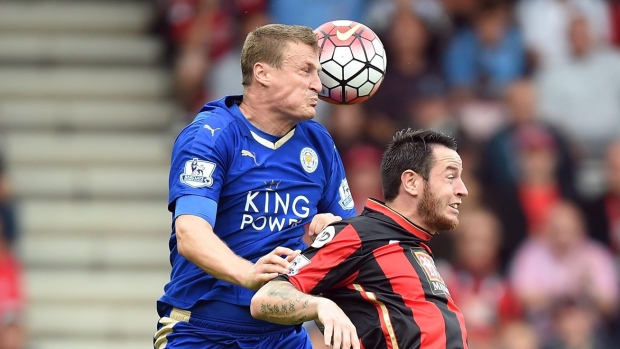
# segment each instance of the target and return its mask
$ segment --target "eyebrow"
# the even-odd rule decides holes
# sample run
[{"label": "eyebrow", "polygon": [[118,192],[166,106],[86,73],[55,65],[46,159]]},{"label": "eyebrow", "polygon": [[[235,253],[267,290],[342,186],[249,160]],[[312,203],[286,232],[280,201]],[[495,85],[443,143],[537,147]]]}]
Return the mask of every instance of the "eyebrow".
[{"label": "eyebrow", "polygon": [[308,60],[304,63],[306,67],[310,67],[314,68],[318,71],[322,71],[322,67],[320,63],[317,65],[315,62]]},{"label": "eyebrow", "polygon": [[456,166],[451,164],[450,164],[445,168],[444,172],[449,171],[455,171],[457,172],[461,170]]}]

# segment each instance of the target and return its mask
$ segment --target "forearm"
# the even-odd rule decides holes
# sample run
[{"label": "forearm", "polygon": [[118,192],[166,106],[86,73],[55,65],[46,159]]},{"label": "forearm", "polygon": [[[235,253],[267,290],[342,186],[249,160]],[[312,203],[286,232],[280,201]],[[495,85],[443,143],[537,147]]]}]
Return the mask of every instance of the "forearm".
[{"label": "forearm", "polygon": [[177,236],[177,246],[180,254],[212,276],[218,279],[242,286],[244,276],[253,264],[235,254],[213,231],[209,223],[199,217],[181,216],[177,220],[176,230]]},{"label": "forearm", "polygon": [[251,303],[251,313],[253,317],[262,320],[280,324],[296,324],[311,320],[318,319],[318,308],[321,298],[303,293],[294,287],[289,281],[271,281],[264,285],[254,296]]}]

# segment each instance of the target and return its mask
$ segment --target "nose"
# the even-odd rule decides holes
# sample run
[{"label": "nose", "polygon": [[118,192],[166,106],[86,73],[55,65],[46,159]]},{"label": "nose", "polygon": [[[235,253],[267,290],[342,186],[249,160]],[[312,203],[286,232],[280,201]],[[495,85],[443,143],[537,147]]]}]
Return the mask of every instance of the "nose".
[{"label": "nose", "polygon": [[314,91],[318,94],[322,89],[322,85],[318,72],[315,74],[312,80],[310,85],[310,89]]},{"label": "nose", "polygon": [[468,195],[468,191],[464,182],[462,179],[459,179],[459,180],[456,186],[455,191],[456,196],[461,197],[465,197]]}]

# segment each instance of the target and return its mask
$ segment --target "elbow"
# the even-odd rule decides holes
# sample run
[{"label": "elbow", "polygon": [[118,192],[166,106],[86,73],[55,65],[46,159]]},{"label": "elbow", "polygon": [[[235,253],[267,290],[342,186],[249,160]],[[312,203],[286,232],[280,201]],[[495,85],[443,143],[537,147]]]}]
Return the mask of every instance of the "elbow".
[{"label": "elbow", "polygon": [[191,227],[184,225],[182,221],[178,220],[177,219],[177,223],[175,231],[176,234],[177,248],[178,253],[185,258],[191,261],[192,252],[191,235],[190,237],[191,231]]},{"label": "elbow", "polygon": [[183,235],[179,229],[178,228],[176,233],[177,245],[177,250],[180,255],[187,259],[189,259],[188,257],[190,253],[186,242],[183,236]]},{"label": "elbow", "polygon": [[262,317],[261,308],[261,304],[263,301],[262,296],[263,298],[263,293],[260,288],[259,291],[252,297],[250,307],[250,312],[252,317],[256,319],[263,320],[264,320],[264,317]]}]

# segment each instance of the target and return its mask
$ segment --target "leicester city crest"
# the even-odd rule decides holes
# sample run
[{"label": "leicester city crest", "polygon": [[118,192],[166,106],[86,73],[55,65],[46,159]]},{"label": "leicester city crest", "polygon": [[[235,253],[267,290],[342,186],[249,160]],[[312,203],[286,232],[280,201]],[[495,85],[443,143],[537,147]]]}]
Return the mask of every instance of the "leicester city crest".
[{"label": "leicester city crest", "polygon": [[312,148],[306,147],[301,150],[300,157],[300,161],[303,168],[307,173],[313,173],[317,169],[318,165],[318,157],[316,152]]}]

